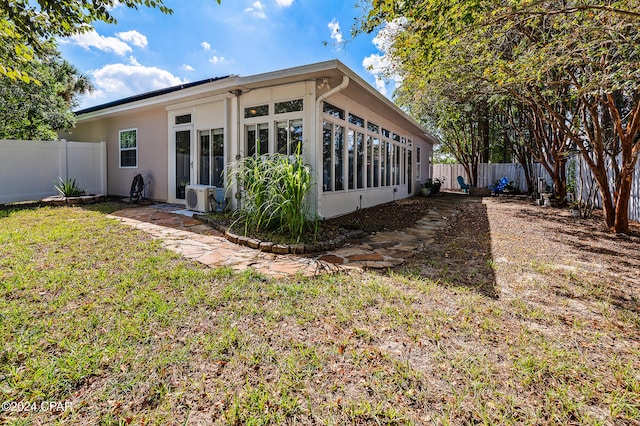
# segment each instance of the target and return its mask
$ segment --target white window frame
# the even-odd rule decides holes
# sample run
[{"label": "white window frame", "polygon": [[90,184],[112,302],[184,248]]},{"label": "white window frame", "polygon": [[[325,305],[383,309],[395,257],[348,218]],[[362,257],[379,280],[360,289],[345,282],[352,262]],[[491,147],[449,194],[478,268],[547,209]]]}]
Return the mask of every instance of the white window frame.
[{"label": "white window frame", "polygon": [[[138,128],[130,128],[126,129],[119,130],[119,136],[118,140],[119,148],[118,154],[119,160],[119,168],[126,169],[138,169],[138,141],[139,143],[138,134]],[[122,133],[126,132],[135,131],[135,148],[122,148]],[[122,166],[122,151],[135,151],[135,166]]]},{"label": "white window frame", "polygon": [[420,146],[416,146],[416,169],[417,167],[416,176],[416,180],[419,181],[421,180],[421,148]]}]

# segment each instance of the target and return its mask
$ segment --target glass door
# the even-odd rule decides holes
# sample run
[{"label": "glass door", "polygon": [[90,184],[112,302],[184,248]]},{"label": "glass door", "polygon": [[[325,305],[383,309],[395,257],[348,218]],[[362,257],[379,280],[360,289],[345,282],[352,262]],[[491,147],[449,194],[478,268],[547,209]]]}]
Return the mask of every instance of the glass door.
[{"label": "glass door", "polygon": [[176,173],[175,179],[176,189],[176,199],[185,200],[186,185],[190,184],[192,163],[191,152],[191,129],[187,130],[179,130],[175,131],[175,143]]}]

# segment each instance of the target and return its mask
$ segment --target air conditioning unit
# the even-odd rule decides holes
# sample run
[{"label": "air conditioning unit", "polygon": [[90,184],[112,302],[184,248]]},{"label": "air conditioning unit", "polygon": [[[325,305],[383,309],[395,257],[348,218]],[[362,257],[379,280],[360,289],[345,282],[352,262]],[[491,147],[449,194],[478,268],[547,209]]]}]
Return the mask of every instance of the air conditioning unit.
[{"label": "air conditioning unit", "polygon": [[205,185],[187,185],[185,195],[186,204],[188,209],[200,212],[208,212],[211,210],[210,205],[210,194],[212,194],[216,187]]}]

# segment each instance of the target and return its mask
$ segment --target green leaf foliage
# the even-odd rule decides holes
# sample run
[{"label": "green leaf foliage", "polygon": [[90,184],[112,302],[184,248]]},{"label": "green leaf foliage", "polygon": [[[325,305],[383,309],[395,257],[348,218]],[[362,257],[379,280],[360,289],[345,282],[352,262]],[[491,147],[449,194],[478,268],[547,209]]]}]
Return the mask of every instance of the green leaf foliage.
[{"label": "green leaf foliage", "polygon": [[[447,112],[470,105],[470,112],[487,99],[492,102],[499,99],[498,107],[514,129],[519,130],[515,124],[524,116],[526,133],[535,135],[540,152],[549,152],[549,147],[556,145],[555,157],[562,156],[568,145],[574,145],[582,154],[598,182],[608,227],[623,232],[628,231],[628,203],[634,167],[640,152],[640,12],[640,3],[634,0],[570,0],[566,1],[494,0],[409,0],[400,2],[393,0],[371,0],[367,13],[354,29],[354,33],[386,30],[384,48],[390,68],[389,73],[401,77],[402,85],[396,94],[396,100],[422,122],[434,122],[444,132],[460,130],[460,116]],[[469,124],[462,140],[471,142],[481,135]],[[555,134],[554,140],[539,140],[545,132]],[[518,116],[510,116],[509,111],[517,111]],[[613,184],[606,175],[611,171]]]},{"label": "green leaf foliage", "polygon": [[[100,21],[112,24],[117,22],[111,11],[116,4],[123,5],[129,8],[136,9],[140,6],[158,9],[161,13],[172,14],[172,10],[164,4],[163,0],[27,0],[0,0],[0,40],[2,45],[8,44],[15,47],[11,50],[0,47],[0,76],[5,76],[14,80],[21,80],[27,82],[33,79],[23,68],[33,54],[37,53],[41,54],[47,50],[46,43],[50,40],[58,37],[62,38],[89,31],[93,28],[93,22]],[[214,0],[219,4],[222,0]]]},{"label": "green leaf foliage", "polygon": [[57,137],[56,130],[74,127],[75,117],[71,110],[75,103],[75,95],[89,91],[93,89],[87,78],[78,73],[77,69],[60,57],[57,51],[50,44],[46,53],[34,57],[32,61],[25,65],[25,73],[29,78],[16,80],[6,76],[0,76],[0,96],[3,100],[0,104],[0,139],[51,140]]}]

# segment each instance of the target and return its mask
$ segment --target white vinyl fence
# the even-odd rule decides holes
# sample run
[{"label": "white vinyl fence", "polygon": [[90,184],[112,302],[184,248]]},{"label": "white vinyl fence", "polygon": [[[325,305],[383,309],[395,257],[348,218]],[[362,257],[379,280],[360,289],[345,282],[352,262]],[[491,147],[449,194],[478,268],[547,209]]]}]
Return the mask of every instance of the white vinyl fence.
[{"label": "white vinyl fence", "polygon": [[107,194],[107,175],[106,142],[95,143],[85,142],[50,141],[28,141],[0,140],[0,203],[37,200],[56,194],[53,183],[59,179],[75,179],[78,186],[88,194]]},{"label": "white vinyl fence", "polygon": [[[487,187],[503,177],[507,177],[511,181],[523,192],[527,192],[527,187],[522,166],[517,163],[483,163],[478,166],[478,187]],[[462,176],[466,183],[470,183],[462,164],[433,164],[433,178],[443,180],[442,189],[455,190],[461,190],[456,177]],[[570,161],[575,161],[577,192],[582,193],[584,198],[589,193],[591,185],[597,185],[592,180],[592,176],[589,168],[579,155],[575,155]],[[629,206],[629,219],[640,222],[640,161],[636,165]],[[541,178],[551,184],[552,180],[550,176],[542,166],[536,163],[534,167],[534,182]],[[596,207],[601,207],[599,195],[596,200]],[[593,192],[597,193],[597,187],[593,186]]]},{"label": "white vinyl fence", "polygon": [[[478,181],[476,186],[485,188],[493,184],[498,180],[505,177],[514,182],[521,192],[527,192],[527,184],[522,166],[518,163],[483,163],[478,165]],[[437,178],[444,181],[441,188],[451,190],[459,190],[460,186],[457,179],[458,176],[462,176],[467,184],[471,181],[470,180],[461,164],[433,164],[433,179]],[[536,163],[534,166],[534,181],[543,178],[548,181],[552,180],[542,165]]]}]

